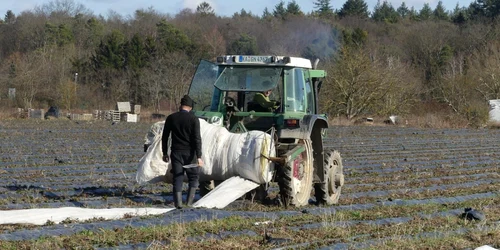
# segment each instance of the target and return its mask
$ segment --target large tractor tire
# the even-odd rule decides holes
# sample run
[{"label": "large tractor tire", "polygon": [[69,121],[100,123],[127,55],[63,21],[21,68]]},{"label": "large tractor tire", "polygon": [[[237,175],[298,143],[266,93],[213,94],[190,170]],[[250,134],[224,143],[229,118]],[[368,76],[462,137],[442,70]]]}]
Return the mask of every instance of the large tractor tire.
[{"label": "large tractor tire", "polygon": [[306,149],[298,156],[294,159],[290,161],[280,168],[280,173],[278,182],[280,191],[280,195],[283,205],[287,206],[291,205],[298,206],[303,206],[308,204],[312,190],[313,172],[313,158],[311,142],[310,140],[302,140],[301,142]]},{"label": "large tractor tire", "polygon": [[324,171],[325,181],[322,183],[315,183],[315,195],[316,199],[319,204],[325,204],[330,205],[338,203],[339,198],[341,193],[341,189],[344,184],[344,179],[343,170],[342,159],[338,151],[331,151],[325,154],[324,161]]}]

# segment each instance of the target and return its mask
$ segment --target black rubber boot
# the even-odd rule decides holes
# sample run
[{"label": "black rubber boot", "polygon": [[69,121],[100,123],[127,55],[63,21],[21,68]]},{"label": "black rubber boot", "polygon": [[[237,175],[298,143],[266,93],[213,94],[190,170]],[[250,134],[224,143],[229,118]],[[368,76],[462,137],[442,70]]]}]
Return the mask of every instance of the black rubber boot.
[{"label": "black rubber boot", "polygon": [[174,204],[177,209],[182,209],[182,192],[175,192],[174,195]]},{"label": "black rubber boot", "polygon": [[195,196],[196,190],[196,188],[194,188],[190,187],[188,191],[187,202],[187,206],[192,206]]}]

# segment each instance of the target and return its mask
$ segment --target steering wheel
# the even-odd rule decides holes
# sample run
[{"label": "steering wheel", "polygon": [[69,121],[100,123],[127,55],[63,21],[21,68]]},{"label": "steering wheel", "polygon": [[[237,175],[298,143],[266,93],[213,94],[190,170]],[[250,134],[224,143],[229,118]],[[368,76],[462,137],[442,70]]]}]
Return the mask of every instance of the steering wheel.
[{"label": "steering wheel", "polygon": [[235,107],[236,105],[236,101],[231,97],[225,97],[224,100],[224,105],[226,105],[228,107]]},{"label": "steering wheel", "polygon": [[236,101],[231,97],[227,96],[225,97],[224,98],[224,105],[226,105],[226,110],[236,112],[240,112],[240,111],[236,105]]}]

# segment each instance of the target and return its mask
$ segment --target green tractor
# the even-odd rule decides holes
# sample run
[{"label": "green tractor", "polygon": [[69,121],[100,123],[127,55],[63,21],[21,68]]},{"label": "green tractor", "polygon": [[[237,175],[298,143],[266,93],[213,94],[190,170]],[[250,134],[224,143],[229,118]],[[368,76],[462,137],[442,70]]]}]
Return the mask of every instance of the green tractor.
[{"label": "green tractor", "polygon": [[[274,162],[275,180],[278,184],[281,201],[284,205],[304,206],[308,204],[313,188],[317,203],[330,205],[338,202],[344,180],[342,161],[340,154],[336,151],[324,152],[323,140],[328,126],[326,114],[319,114],[318,101],[322,80],[326,75],[326,71],[316,69],[317,59],[314,66],[309,59],[284,56],[263,56],[228,55],[217,57],[217,62],[201,61],[194,76],[188,93],[195,102],[195,113],[197,117],[205,119],[210,123],[226,127],[230,132],[239,133],[254,130],[266,131],[274,138],[276,147],[276,156],[269,159]],[[254,102],[254,94],[272,90],[270,98],[280,105],[268,110],[259,109],[259,104]]]}]

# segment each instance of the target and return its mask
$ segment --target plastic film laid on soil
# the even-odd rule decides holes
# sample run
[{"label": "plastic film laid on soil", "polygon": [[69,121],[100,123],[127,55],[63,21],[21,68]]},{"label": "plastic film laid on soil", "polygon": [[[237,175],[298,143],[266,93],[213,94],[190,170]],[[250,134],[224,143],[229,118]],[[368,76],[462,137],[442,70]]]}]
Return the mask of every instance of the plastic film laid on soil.
[{"label": "plastic film laid on soil", "polygon": [[[66,220],[59,224],[49,221],[40,226],[16,225],[0,225],[0,247],[21,248],[24,241],[42,239],[47,243],[49,235],[65,241],[65,247],[76,248],[89,243],[83,248],[110,249],[125,249],[159,247],[205,248],[207,242],[223,247],[243,246],[262,249],[284,248],[355,249],[371,248],[394,249],[407,245],[425,248],[476,248],[483,245],[500,248],[500,152],[499,148],[500,130],[480,129],[422,129],[391,126],[330,127],[325,144],[326,150],[334,149],[342,153],[345,181],[339,203],[334,206],[316,206],[313,199],[307,207],[285,209],[279,205],[276,185],[270,184],[269,200],[265,204],[243,197],[223,209],[188,208],[154,216],[135,216],[125,215],[117,219],[105,220],[98,218],[82,221]],[[150,123],[77,122],[53,119],[45,121],[17,120],[2,121],[0,142],[0,210],[65,207],[84,208],[172,208],[171,184],[162,183],[139,185],[135,182],[138,162],[144,154],[144,135],[151,127]],[[471,208],[484,214],[485,220],[470,220],[460,216],[466,208]],[[122,236],[130,230],[134,236],[122,241],[119,236],[112,242],[98,241],[118,231]],[[168,235],[152,241],[160,230]],[[272,221],[264,224],[258,222]]]}]

